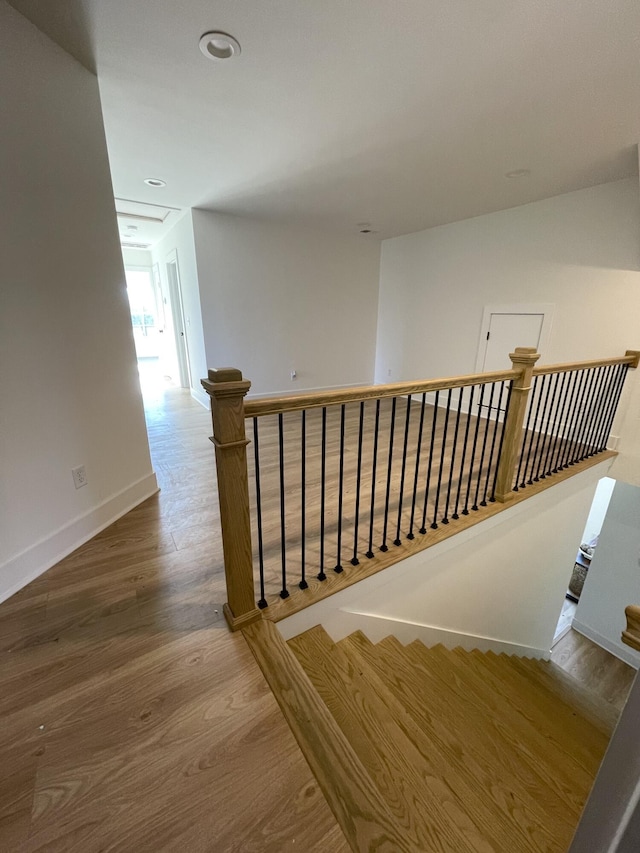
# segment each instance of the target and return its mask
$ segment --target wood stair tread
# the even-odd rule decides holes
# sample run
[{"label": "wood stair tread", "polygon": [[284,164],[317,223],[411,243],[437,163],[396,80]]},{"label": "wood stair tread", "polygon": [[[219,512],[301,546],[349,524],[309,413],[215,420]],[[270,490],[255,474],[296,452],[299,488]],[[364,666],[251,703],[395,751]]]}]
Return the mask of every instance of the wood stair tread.
[{"label": "wood stair tread", "polygon": [[521,792],[502,774],[491,773],[485,762],[476,758],[473,751],[452,732],[451,719],[446,717],[446,707],[439,714],[427,711],[429,697],[415,679],[415,670],[406,655],[398,655],[395,649],[384,648],[364,645],[352,635],[338,644],[362,666],[369,683],[374,683],[374,677],[386,684],[403,710],[413,721],[411,736],[422,754],[429,754],[450,786],[458,791],[471,815],[498,850],[540,851],[553,849],[553,837],[541,822],[543,814],[533,814]]},{"label": "wood stair tread", "polygon": [[568,847],[606,745],[612,715],[543,662],[438,646],[428,649],[417,640],[405,646],[392,635],[374,645],[360,630],[336,643],[318,625],[287,643],[379,794],[410,850],[449,853],[481,851],[501,853],[562,853]]},{"label": "wood stair tread", "polygon": [[546,661],[523,658],[515,658],[512,664],[521,670],[526,670],[540,685],[548,690],[561,701],[578,710],[582,716],[586,719],[603,735],[609,739],[615,728],[619,715],[618,709],[609,702],[599,698],[584,688],[575,678],[551,661]]},{"label": "wood stair tread", "polygon": [[[574,824],[583,806],[584,795],[581,789],[577,791],[570,775],[566,770],[563,759],[559,760],[540,733],[513,708],[509,691],[495,688],[472,654],[425,648],[422,644],[412,643],[410,647],[412,653],[439,678],[440,689],[449,691],[454,695],[451,701],[465,706],[465,716],[479,742],[488,753],[487,760],[508,770],[538,803],[544,803],[545,812],[561,824],[568,820]],[[549,762],[554,766],[555,772],[550,773]]]},{"label": "wood stair tread", "polygon": [[560,701],[537,681],[529,677],[529,673],[520,670],[509,657],[489,653],[478,658],[485,670],[491,673],[492,684],[507,685],[511,692],[511,702],[524,719],[528,720],[560,752],[565,752],[575,764],[583,768],[590,780],[602,760],[608,739],[574,708]]},{"label": "wood stair tread", "polygon": [[[402,728],[402,724],[386,713],[386,705],[381,697],[387,692],[384,686],[374,691],[341,649],[337,647],[322,628],[317,627],[288,642],[291,648],[381,792],[394,816],[415,842],[418,850],[441,851],[490,851],[495,849],[487,842],[466,814],[457,797],[437,775]],[[386,702],[393,702],[392,694],[385,696]]]}]

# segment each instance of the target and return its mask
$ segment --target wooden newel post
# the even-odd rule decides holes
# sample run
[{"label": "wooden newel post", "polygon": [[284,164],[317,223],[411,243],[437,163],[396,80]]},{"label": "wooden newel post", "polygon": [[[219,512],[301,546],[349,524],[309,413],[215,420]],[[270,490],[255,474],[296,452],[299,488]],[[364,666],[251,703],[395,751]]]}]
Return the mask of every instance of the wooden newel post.
[{"label": "wooden newel post", "polygon": [[505,425],[501,456],[497,473],[495,497],[499,502],[505,502],[511,495],[516,466],[521,447],[524,421],[531,384],[533,368],[540,356],[535,348],[518,347],[510,356],[514,370],[520,370],[520,375],[514,379],[508,413]]},{"label": "wooden newel post", "polygon": [[208,370],[208,379],[200,381],[211,400],[211,410],[213,425],[212,441],[215,448],[225,573],[228,601],[224,604],[223,611],[230,628],[234,631],[261,618],[261,613],[256,604],[254,592],[246,448],[248,443],[245,432],[243,400],[251,385],[249,381],[243,379],[241,371],[234,368],[223,368]]}]

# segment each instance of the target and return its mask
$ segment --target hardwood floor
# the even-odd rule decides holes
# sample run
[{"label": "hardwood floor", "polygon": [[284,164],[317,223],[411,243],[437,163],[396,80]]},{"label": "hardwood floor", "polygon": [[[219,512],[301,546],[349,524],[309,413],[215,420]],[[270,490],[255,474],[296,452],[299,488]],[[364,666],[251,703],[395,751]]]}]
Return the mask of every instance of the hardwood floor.
[{"label": "hardwood floor", "polygon": [[560,667],[596,696],[608,702],[621,712],[636,674],[636,670],[597,645],[572,628],[552,649],[551,661]]},{"label": "hardwood floor", "polygon": [[147,413],[154,463],[162,490],[0,606],[0,850],[4,853],[39,851],[202,851],[256,853],[302,850],[343,853],[349,849],[242,635],[230,635],[222,617],[224,586],[216,505],[215,474],[208,413],[181,390],[169,389],[147,397]]},{"label": "hardwood floor", "polygon": [[[166,389],[145,395],[154,466],[163,491],[128,514],[0,606],[0,852],[43,851],[202,851],[254,853],[306,850],[310,853],[343,853],[349,848],[243,639],[228,633],[221,611],[225,596],[213,449],[207,438],[211,430],[210,415],[181,390]],[[585,669],[601,666],[591,654],[582,658]],[[567,653],[565,663],[576,672],[578,658]]]}]

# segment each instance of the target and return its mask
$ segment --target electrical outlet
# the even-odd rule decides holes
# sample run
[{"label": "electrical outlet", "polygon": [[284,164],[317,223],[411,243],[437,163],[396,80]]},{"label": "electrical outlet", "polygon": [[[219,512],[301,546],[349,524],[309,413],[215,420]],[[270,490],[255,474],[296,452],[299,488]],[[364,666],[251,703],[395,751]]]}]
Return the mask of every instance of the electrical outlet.
[{"label": "electrical outlet", "polygon": [[290,372],[290,377],[293,382],[297,377],[297,371],[294,369],[293,368]]},{"label": "electrical outlet", "polygon": [[81,465],[72,469],[73,480],[76,490],[86,485],[87,485],[88,481],[86,473],[85,466]]}]

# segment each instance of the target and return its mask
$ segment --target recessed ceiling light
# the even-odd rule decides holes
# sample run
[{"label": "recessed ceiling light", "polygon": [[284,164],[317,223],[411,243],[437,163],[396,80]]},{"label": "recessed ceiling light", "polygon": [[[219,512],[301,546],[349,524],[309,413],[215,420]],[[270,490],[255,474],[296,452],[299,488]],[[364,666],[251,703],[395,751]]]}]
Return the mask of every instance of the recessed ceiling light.
[{"label": "recessed ceiling light", "polygon": [[222,32],[212,31],[202,35],[199,42],[199,46],[202,53],[209,59],[217,61],[225,60],[233,58],[241,53],[241,47],[238,41],[230,35]]},{"label": "recessed ceiling light", "polygon": [[374,233],[378,233],[372,227],[371,223],[367,222],[357,223],[357,227],[360,233],[365,234]]},{"label": "recessed ceiling light", "polygon": [[518,169],[505,173],[505,177],[510,178],[520,178],[528,176],[531,174],[530,170],[524,168],[522,169]]},{"label": "recessed ceiling light", "polygon": [[166,186],[166,182],[163,180],[155,178],[149,178],[144,180],[145,184],[151,187],[158,188]]}]

